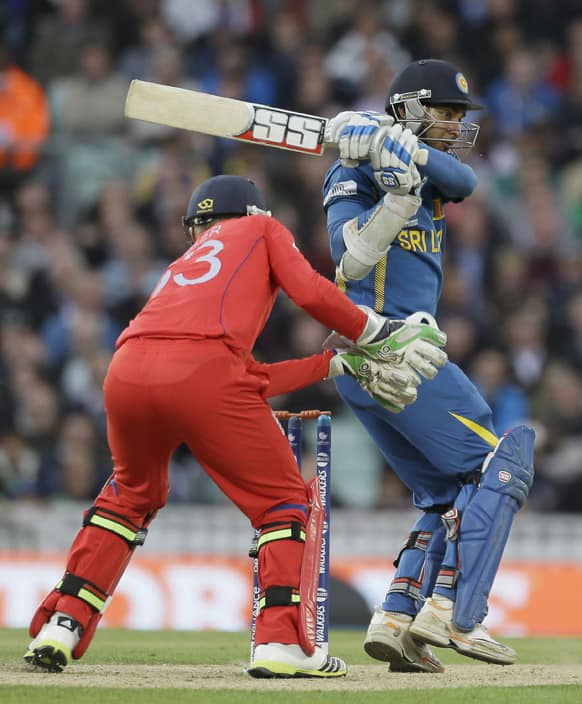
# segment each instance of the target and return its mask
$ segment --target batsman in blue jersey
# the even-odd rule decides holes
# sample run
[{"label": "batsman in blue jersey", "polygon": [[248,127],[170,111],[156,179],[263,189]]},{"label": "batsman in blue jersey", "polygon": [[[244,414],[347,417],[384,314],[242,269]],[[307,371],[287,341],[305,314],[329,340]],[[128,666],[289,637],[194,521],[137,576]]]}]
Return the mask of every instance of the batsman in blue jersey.
[{"label": "batsman in blue jersey", "polygon": [[[516,512],[524,504],[533,480],[533,429],[518,425],[499,440],[493,429],[491,410],[469,378],[454,364],[449,361],[435,378],[419,386],[417,402],[396,414],[372,400],[353,379],[346,376],[337,379],[337,388],[402,481],[411,489],[415,506],[422,512],[395,561],[397,571],[383,602],[373,614],[363,647],[370,656],[389,663],[392,671],[442,672],[442,664],[427,645],[450,647],[467,656],[498,664],[513,664],[517,653],[492,638],[482,622],[487,612],[487,601]],[[448,62],[430,59],[410,63],[396,76],[390,88],[385,114],[344,112],[331,120],[326,139],[338,142],[341,157],[327,172],[323,193],[332,256],[336,266],[336,283],[352,300],[392,319],[418,317],[415,311],[425,311],[422,321],[433,325],[443,281],[442,260],[446,243],[445,202],[458,202],[471,195],[478,181],[472,168],[460,160],[458,152],[473,146],[479,126],[464,121],[465,112],[479,108],[470,98],[466,77]]]}]

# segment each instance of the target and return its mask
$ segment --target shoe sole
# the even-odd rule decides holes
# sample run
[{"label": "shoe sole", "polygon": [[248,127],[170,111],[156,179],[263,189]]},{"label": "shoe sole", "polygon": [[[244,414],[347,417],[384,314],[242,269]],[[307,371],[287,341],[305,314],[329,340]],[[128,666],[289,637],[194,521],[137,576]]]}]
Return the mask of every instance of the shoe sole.
[{"label": "shoe sole", "polygon": [[423,642],[434,646],[446,648],[453,647],[448,633],[438,638],[434,631],[423,628],[422,625],[415,621],[409,631],[412,636]]},{"label": "shoe sole", "polygon": [[24,660],[30,665],[36,668],[42,669],[49,672],[58,673],[62,672],[68,663],[68,658],[63,650],[51,644],[45,644],[28,651],[25,655]]},{"label": "shoe sole", "polygon": [[473,646],[456,640],[450,635],[448,635],[438,638],[433,631],[423,629],[416,621],[410,630],[411,635],[425,643],[438,647],[453,649],[461,655],[492,664],[507,665],[514,664],[516,657],[511,655],[504,656],[500,654],[497,655],[485,650],[475,650]]},{"label": "shoe sole", "polygon": [[286,678],[330,678],[347,676],[347,669],[343,669],[328,672],[320,670],[302,670],[281,662],[269,661],[264,661],[256,663],[246,671],[251,677],[261,679]]},{"label": "shoe sole", "polygon": [[363,645],[365,652],[372,658],[383,662],[387,662],[393,664],[402,664],[404,661],[401,652],[392,645],[387,642],[380,640],[377,636],[375,640],[366,640]]},{"label": "shoe sole", "polygon": [[376,660],[389,663],[391,672],[412,673],[422,673],[433,674],[445,672],[443,666],[439,664],[425,664],[415,661],[407,659],[401,652],[388,643],[378,640],[365,640],[363,648],[368,655]]},{"label": "shoe sole", "polygon": [[478,650],[474,650],[475,644],[472,646],[468,646],[465,644],[459,644],[455,639],[451,639],[450,641],[451,645],[449,646],[461,655],[492,664],[505,665],[510,665],[515,664],[516,656],[497,654],[492,653],[484,649]]}]

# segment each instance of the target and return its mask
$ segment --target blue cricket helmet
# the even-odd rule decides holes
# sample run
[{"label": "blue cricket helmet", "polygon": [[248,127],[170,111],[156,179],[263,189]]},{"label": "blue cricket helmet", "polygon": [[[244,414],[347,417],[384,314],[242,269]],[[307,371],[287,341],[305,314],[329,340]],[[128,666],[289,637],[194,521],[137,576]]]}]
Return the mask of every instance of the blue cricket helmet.
[{"label": "blue cricket helmet", "polygon": [[217,175],[198,185],[191,195],[183,221],[184,226],[189,227],[202,224],[217,217],[232,216],[245,216],[257,211],[265,211],[265,203],[262,195],[253,181],[244,177],[232,175]]}]

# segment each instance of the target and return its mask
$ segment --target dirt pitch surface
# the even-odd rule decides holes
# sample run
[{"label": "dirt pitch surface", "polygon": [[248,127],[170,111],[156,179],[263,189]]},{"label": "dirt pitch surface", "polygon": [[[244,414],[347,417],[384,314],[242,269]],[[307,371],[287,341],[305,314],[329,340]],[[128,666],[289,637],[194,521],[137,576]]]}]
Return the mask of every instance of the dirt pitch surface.
[{"label": "dirt pitch surface", "polygon": [[26,666],[6,665],[0,670],[0,685],[65,686],[74,687],[156,689],[163,688],[188,689],[287,690],[309,691],[318,690],[355,691],[374,691],[409,689],[436,689],[486,686],[507,687],[550,685],[582,685],[582,665],[517,665],[506,667],[481,664],[448,665],[445,674],[390,674],[383,665],[351,666],[347,677],[327,680],[303,679],[256,680],[245,674],[243,666],[205,665],[188,666],[164,665],[85,665],[75,664],[59,675],[36,670],[32,671]]}]

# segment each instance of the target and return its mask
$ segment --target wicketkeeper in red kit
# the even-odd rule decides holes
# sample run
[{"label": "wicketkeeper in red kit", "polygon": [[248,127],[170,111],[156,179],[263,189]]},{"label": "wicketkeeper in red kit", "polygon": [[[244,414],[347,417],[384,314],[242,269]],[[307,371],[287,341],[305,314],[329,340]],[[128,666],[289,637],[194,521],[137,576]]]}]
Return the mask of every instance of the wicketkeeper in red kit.
[{"label": "wicketkeeper in red kit", "polygon": [[[382,404],[396,412],[415,400],[420,374],[431,379],[446,360],[444,334],[429,325],[386,319],[349,301],[332,283],[315,272],[294,244],[292,234],[266,211],[260,191],[246,178],[224,175],[211,178],[193,191],[184,220],[192,242],[187,252],[168,267],[142,310],[121,334],[104,383],[108,436],[113,463],[112,475],[84,516],[82,526],[70,549],[63,578],[41,603],[30,624],[31,642],[24,659],[31,664],[57,673],[87,650],[100,619],[136,547],[144,543],[151,520],[168,499],[168,464],[175,449],[184,442],[224,493],[237,505],[259,532],[259,578],[262,608],[257,618],[254,657],[247,672],[256,677],[335,677],[347,674],[345,662],[320,650],[303,624],[302,610],[314,606],[304,602],[317,575],[304,568],[320,545],[309,544],[310,522],[320,520],[310,509],[309,494],[288,443],[266,399],[339,374],[351,373]],[[315,319],[356,345],[278,364],[258,364],[250,353],[269,315],[280,289]]]}]

